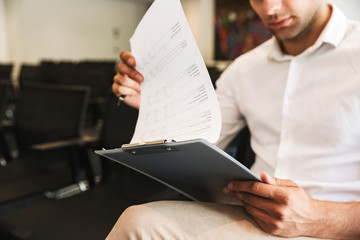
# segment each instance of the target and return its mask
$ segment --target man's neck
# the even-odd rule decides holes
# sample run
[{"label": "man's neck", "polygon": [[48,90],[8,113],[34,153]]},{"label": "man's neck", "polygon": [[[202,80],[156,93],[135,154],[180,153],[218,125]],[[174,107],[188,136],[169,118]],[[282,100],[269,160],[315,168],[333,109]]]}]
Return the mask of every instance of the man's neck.
[{"label": "man's neck", "polygon": [[317,19],[313,23],[311,26],[300,35],[292,39],[284,40],[280,42],[282,48],[284,52],[290,55],[295,56],[300,54],[313,45],[319,37],[322,32],[326,26],[330,18],[332,13],[332,9],[330,5],[324,4],[319,10]]}]

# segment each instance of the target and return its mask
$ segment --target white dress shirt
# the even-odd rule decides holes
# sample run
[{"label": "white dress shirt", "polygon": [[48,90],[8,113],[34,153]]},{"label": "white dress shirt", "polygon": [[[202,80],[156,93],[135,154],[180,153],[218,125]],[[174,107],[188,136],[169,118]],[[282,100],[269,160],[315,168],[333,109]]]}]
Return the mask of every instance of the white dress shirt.
[{"label": "white dress shirt", "polygon": [[247,123],[251,132],[251,145],[256,154],[256,160],[252,170],[258,175],[262,170],[278,178],[291,179],[300,185],[313,197],[318,199],[344,202],[360,200],[360,24],[347,19],[337,7],[333,6],[332,16],[328,24],[314,45],[298,56],[287,55],[282,52],[275,38],[271,39],[252,51],[237,58],[225,71],[217,82],[217,94],[221,108],[223,125],[220,138],[217,145],[224,148]]}]

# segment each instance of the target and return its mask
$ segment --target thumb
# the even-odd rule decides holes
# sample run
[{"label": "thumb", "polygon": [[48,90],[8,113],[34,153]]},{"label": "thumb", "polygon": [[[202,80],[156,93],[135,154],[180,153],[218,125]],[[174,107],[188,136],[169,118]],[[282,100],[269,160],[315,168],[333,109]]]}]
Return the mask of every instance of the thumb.
[{"label": "thumb", "polygon": [[292,180],[282,179],[276,178],[271,176],[265,172],[262,172],[260,175],[261,180],[265,183],[272,185],[285,186],[297,186],[295,182],[291,181]]},{"label": "thumb", "polygon": [[275,178],[270,176],[270,175],[265,172],[262,172],[260,175],[260,179],[265,183],[272,185],[276,185],[276,183],[277,183]]}]

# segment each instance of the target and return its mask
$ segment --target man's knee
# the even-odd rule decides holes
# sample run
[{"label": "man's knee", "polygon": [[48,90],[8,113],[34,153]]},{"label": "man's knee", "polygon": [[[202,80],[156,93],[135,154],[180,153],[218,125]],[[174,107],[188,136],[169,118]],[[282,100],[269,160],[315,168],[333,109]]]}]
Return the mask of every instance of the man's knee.
[{"label": "man's knee", "polygon": [[153,218],[147,209],[144,205],[135,205],[127,208],[121,215],[119,219],[124,223],[127,225],[141,226],[145,226],[150,223],[151,225],[151,219]]},{"label": "man's knee", "polygon": [[106,240],[117,239],[131,240],[140,239],[144,239],[146,238],[142,235],[148,231],[145,229],[151,229],[154,222],[150,213],[143,205],[136,205],[128,208],[122,213],[118,220],[109,234]]}]

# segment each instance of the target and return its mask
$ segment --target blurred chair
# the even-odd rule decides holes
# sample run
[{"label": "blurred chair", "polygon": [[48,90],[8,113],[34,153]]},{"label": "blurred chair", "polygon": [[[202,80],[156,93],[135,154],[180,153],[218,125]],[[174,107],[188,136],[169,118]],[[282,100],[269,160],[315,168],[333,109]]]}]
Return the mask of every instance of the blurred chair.
[{"label": "blurred chair", "polygon": [[[47,190],[56,190],[62,187],[74,184],[78,188],[86,188],[84,181],[90,173],[86,172],[83,167],[84,162],[82,150],[82,146],[87,140],[81,140],[82,127],[85,116],[86,108],[89,95],[89,88],[82,86],[48,85],[39,84],[27,84],[23,86],[17,103],[14,128],[13,130],[19,150],[19,157],[5,167],[0,168],[0,210],[0,214],[15,209],[25,207],[27,203],[26,197],[43,192]],[[65,191],[74,191],[69,188],[65,188]]]},{"label": "blurred chair", "polygon": [[105,112],[103,117],[104,121],[99,140],[101,147],[106,148],[114,148],[119,147],[123,144],[129,143],[134,133],[137,120],[138,116],[138,110],[131,107],[125,104],[117,105],[118,99],[113,93],[108,93],[108,98]]},{"label": "blurred chair", "polygon": [[115,61],[100,61],[90,60],[86,60],[78,63],[78,68],[86,70],[87,69],[96,69],[101,70],[107,73],[108,77],[108,81],[112,82],[113,76],[115,75],[116,71],[116,67],[117,65]]},{"label": "blurred chair", "polygon": [[10,151],[8,147],[8,143],[6,137],[7,132],[7,128],[12,125],[12,123],[8,121],[7,122],[6,114],[8,103],[9,103],[11,87],[11,83],[9,79],[8,80],[4,79],[1,79],[0,82],[0,167],[6,165],[8,161],[9,162],[11,158]]},{"label": "blurred chair", "polygon": [[103,116],[106,104],[107,96],[111,88],[112,81],[111,83],[108,78],[108,73],[103,71],[104,70],[93,68],[95,69],[77,69],[74,71],[64,71],[59,81],[60,85],[61,84],[85,85],[90,87],[91,91],[88,108],[86,123],[86,127],[96,127],[96,126]]},{"label": "blurred chair", "polygon": [[42,60],[40,64],[41,71],[43,72],[44,80],[45,81],[51,83],[55,83],[59,82],[59,78],[61,77],[61,69],[59,63],[51,60]]},{"label": "blurred chair", "polygon": [[250,141],[251,137],[251,134],[248,127],[246,127],[241,130],[229,144],[226,148],[225,151],[226,152],[237,160],[245,166],[250,169],[253,164],[254,164],[256,155],[255,154],[251,147]]},{"label": "blurred chair", "polygon": [[11,84],[11,83],[10,79],[0,79],[0,121],[2,121],[6,119],[6,108],[10,98]]},{"label": "blurred chair", "polygon": [[89,61],[83,61],[78,63],[66,62],[55,62],[48,60],[41,61],[41,70],[43,73],[45,82],[61,84],[80,85],[85,85],[90,87],[91,91],[87,113],[85,121],[85,128],[91,128],[98,127],[102,123],[101,119],[105,111],[106,99],[107,95],[111,88],[113,76],[115,75],[115,62]]},{"label": "blurred chair", "polygon": [[0,64],[0,79],[12,79],[12,76],[13,64],[11,63],[7,64]]},{"label": "blurred chair", "polygon": [[220,70],[219,71],[217,67],[213,66],[207,66],[207,69],[209,73],[210,78],[215,89],[216,87],[215,82],[217,81],[220,76],[222,72]]},{"label": "blurred chair", "polygon": [[19,87],[21,88],[23,84],[25,84],[29,82],[44,82],[45,80],[45,75],[40,65],[23,64],[20,70],[18,82],[19,82]]}]

